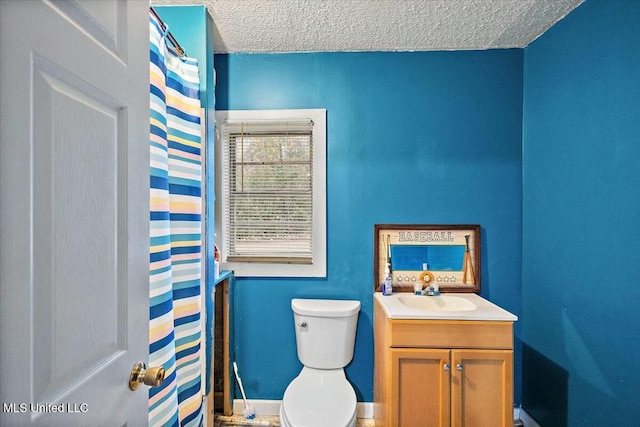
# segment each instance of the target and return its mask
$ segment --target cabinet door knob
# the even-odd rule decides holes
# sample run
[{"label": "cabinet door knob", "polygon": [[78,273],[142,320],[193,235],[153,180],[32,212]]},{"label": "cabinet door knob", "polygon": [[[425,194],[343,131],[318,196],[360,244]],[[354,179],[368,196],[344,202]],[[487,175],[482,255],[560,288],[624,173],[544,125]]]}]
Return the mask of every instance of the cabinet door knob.
[{"label": "cabinet door knob", "polygon": [[446,371],[450,371],[450,365],[445,363],[443,366],[443,369]]},{"label": "cabinet door knob", "polygon": [[459,371],[462,371],[464,367],[463,364],[460,363],[456,365],[456,369]]}]

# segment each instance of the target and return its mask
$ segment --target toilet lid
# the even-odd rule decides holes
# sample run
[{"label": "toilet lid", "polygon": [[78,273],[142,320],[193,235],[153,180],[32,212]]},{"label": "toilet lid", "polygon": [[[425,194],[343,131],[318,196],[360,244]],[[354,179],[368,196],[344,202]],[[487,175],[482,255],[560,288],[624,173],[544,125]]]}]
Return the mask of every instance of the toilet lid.
[{"label": "toilet lid", "polygon": [[298,377],[287,387],[282,402],[284,413],[289,423],[297,427],[308,427],[349,426],[355,415],[357,402],[355,393],[351,385],[342,374],[342,376],[320,376],[316,378]]}]

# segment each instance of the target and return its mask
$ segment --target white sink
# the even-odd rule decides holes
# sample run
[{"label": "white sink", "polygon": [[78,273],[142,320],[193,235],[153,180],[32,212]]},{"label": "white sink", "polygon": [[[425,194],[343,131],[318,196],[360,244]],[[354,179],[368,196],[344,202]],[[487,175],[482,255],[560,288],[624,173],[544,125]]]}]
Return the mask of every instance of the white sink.
[{"label": "white sink", "polygon": [[430,311],[468,311],[477,309],[476,303],[460,297],[447,295],[416,297],[413,295],[406,295],[408,296],[398,295],[398,301],[402,304],[410,308],[414,309]]},{"label": "white sink", "polygon": [[518,317],[474,293],[449,293],[436,296],[423,296],[410,293],[395,293],[389,296],[384,296],[379,292],[375,292],[375,299],[379,301],[389,319],[422,319],[469,320],[516,321]]}]

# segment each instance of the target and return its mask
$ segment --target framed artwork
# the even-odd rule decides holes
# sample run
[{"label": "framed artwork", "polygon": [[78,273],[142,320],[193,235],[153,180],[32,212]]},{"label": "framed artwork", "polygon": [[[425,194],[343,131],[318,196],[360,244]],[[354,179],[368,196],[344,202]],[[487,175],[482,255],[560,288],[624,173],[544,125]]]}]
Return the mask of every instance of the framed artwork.
[{"label": "framed artwork", "polygon": [[379,292],[386,276],[385,272],[388,266],[393,280],[393,292],[413,292],[414,283],[419,282],[425,286],[437,285],[441,292],[472,292],[479,293],[481,289],[480,225],[444,225],[422,224],[375,224],[374,229],[374,289]]}]

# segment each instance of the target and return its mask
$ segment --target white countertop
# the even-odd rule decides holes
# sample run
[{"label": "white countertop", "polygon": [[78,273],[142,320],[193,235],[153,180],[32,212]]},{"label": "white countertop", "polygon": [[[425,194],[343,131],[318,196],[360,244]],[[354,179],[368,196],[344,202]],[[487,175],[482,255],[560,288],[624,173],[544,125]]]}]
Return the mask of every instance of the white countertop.
[{"label": "white countertop", "polygon": [[[389,318],[394,319],[419,319],[442,320],[478,320],[501,321],[515,321],[519,318],[513,314],[477,295],[472,293],[445,293],[438,296],[423,296],[410,293],[395,293],[389,296],[383,296],[379,291],[373,295],[380,303]],[[433,306],[434,310],[428,307],[422,308],[411,307],[422,302],[412,299],[426,299],[434,299],[430,301],[424,301],[425,305]],[[451,309],[439,309],[438,306],[445,307],[452,302]],[[457,310],[458,305],[466,309]],[[475,307],[469,304],[465,301],[473,303]]]}]

